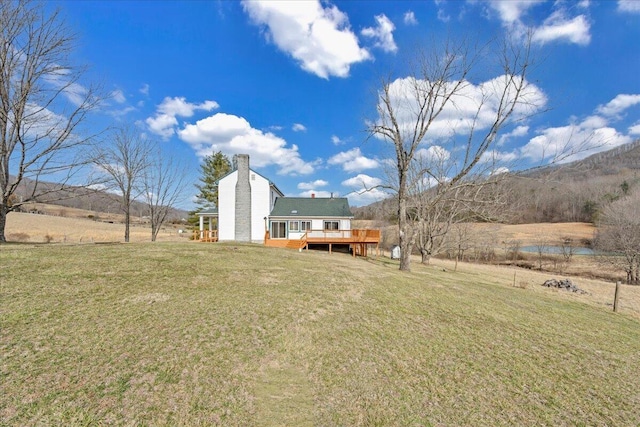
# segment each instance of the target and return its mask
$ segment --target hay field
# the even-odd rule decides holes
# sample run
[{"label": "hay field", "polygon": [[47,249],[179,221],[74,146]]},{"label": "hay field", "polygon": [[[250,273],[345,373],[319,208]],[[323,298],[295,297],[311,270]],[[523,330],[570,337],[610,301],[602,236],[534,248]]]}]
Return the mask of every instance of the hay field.
[{"label": "hay field", "polygon": [[477,232],[484,233],[495,233],[499,242],[510,240],[517,240],[524,246],[534,245],[543,240],[553,245],[560,244],[563,238],[568,237],[577,241],[583,241],[593,239],[596,228],[593,224],[587,223],[536,223],[534,224],[518,224],[514,225],[500,224],[476,224],[474,228]]},{"label": "hay field", "polygon": [[[124,242],[124,224],[116,222],[118,217],[113,217],[113,223],[92,220],[87,218],[77,218],[25,213],[12,212],[7,216],[6,237],[9,242],[20,242],[39,243],[43,242],[60,243],[115,242]],[[188,239],[189,233],[178,234],[179,227],[168,224],[158,233],[157,241],[179,241]],[[130,231],[130,242],[136,242],[150,241],[151,230],[149,225],[132,224]]]}]

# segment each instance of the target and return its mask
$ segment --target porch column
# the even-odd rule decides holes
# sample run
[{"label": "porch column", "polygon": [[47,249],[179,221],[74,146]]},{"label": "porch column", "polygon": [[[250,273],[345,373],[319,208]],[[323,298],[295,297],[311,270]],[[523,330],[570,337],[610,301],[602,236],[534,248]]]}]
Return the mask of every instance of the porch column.
[{"label": "porch column", "polygon": [[203,239],[204,223],[204,218],[201,214],[199,217],[199,223],[200,237],[201,241]]}]

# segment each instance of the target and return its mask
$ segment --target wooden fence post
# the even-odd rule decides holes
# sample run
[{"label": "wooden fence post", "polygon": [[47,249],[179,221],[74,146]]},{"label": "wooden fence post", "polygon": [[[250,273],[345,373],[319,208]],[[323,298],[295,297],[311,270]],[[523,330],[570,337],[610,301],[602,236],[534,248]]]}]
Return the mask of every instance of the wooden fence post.
[{"label": "wooden fence post", "polygon": [[620,281],[616,281],[616,284],[614,297],[613,310],[615,312],[617,312],[618,308],[619,291],[621,283]]}]

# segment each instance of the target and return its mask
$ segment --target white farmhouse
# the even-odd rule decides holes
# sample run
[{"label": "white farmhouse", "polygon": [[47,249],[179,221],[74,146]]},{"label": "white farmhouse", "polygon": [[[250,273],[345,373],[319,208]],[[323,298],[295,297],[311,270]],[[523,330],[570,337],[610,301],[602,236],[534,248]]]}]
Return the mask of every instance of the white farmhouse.
[{"label": "white farmhouse", "polygon": [[285,196],[272,182],[249,168],[249,155],[243,154],[234,156],[234,170],[219,180],[218,185],[218,241],[264,242],[265,233],[265,222],[271,211],[277,198]]},{"label": "white farmhouse", "polygon": [[[328,245],[330,253],[333,244],[348,245],[354,254],[366,255],[368,245],[374,245],[378,248],[380,237],[380,230],[355,230],[351,228],[352,215],[347,198],[304,198],[286,197],[273,183],[249,168],[249,155],[241,154],[233,157],[234,170],[218,181],[218,209],[204,210],[198,213],[200,217],[200,229],[196,239],[202,241],[230,241],[263,243],[268,246],[302,249],[310,244]],[[208,230],[205,226],[205,218],[208,222]]]}]

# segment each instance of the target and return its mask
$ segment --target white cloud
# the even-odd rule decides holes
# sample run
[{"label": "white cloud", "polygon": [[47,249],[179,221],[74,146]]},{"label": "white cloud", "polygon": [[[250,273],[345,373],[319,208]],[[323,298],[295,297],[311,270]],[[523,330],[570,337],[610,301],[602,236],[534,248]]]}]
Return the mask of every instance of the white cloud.
[{"label": "white cloud", "polygon": [[636,0],[618,0],[617,9],[619,12],[640,13],[640,3]]},{"label": "white cloud", "polygon": [[[508,164],[513,162],[519,159],[519,153],[516,151],[507,152],[503,152],[495,150],[491,150],[484,153],[481,160],[484,166],[484,169],[489,168],[493,168],[497,167],[496,171],[504,167],[504,164]],[[502,166],[497,166],[498,164],[502,164]]]},{"label": "white cloud", "polygon": [[616,116],[623,112],[627,108],[640,104],[640,94],[618,94],[615,98],[605,105],[600,105],[596,110],[597,112],[606,116]]},{"label": "white cloud", "polygon": [[272,42],[281,50],[291,55],[304,70],[325,79],[331,76],[348,77],[351,64],[373,59],[366,49],[360,47],[357,37],[350,29],[347,16],[335,6],[328,4],[324,6],[319,0],[311,1],[253,1],[245,0],[241,3],[253,22],[266,28],[265,34],[268,40]]},{"label": "white cloud", "polygon": [[191,124],[186,124],[183,129],[178,131],[178,136],[184,141],[191,145],[197,155],[202,157],[219,150],[229,155],[245,153],[250,155],[251,165],[257,167],[272,165],[279,166],[278,174],[300,175],[311,174],[314,170],[314,164],[301,160],[297,145],[288,146],[286,141],[272,133],[253,128],[245,118],[223,113],[218,113]]},{"label": "white cloud", "polygon": [[541,131],[520,150],[522,156],[544,164],[549,162],[564,163],[582,159],[595,153],[607,150],[631,142],[633,138],[622,134],[612,127],[602,126],[602,121],[595,120],[592,115],[580,123],[572,123],[566,126],[548,128]]},{"label": "white cloud", "polygon": [[636,122],[636,123],[628,128],[628,133],[631,135],[639,135],[640,137],[640,122]]},{"label": "white cloud", "polygon": [[337,146],[338,145],[342,145],[346,142],[342,140],[337,136],[336,135],[332,135],[331,138],[332,143]]},{"label": "white cloud", "polygon": [[[497,13],[505,29],[512,35],[516,37],[521,37],[525,36],[529,28],[533,28],[533,41],[542,44],[558,40],[562,40],[581,45],[588,45],[591,39],[589,22],[585,15],[579,15],[572,18],[568,17],[563,2],[558,1],[554,5],[555,11],[545,19],[542,25],[532,27],[523,23],[522,19],[530,9],[546,0],[509,1],[499,0],[490,0],[488,3],[490,8]],[[582,1],[577,5],[583,9],[588,8],[588,2]]]},{"label": "white cloud", "polygon": [[[475,85],[467,81],[461,90],[452,97],[438,117],[430,126],[426,139],[433,140],[448,138],[456,134],[467,134],[475,123],[475,130],[488,129],[495,120],[501,99],[501,95],[506,91],[506,102],[513,102],[515,91],[506,89],[508,82],[514,80],[509,76],[504,75]],[[415,121],[414,111],[419,111],[418,102],[413,95],[417,90],[423,93],[428,91],[429,82],[422,80],[416,80],[411,77],[397,79],[391,83],[389,90],[391,102],[395,109],[396,118],[402,131],[408,135],[412,132]],[[525,82],[525,89],[519,94],[520,98],[512,116],[513,121],[525,118],[529,115],[541,109],[546,105],[547,99],[542,90],[532,83]]]},{"label": "white cloud", "polygon": [[300,182],[297,186],[298,189],[303,190],[314,190],[319,187],[323,187],[329,184],[328,183],[328,182],[324,180],[319,179],[314,181],[308,182]]},{"label": "white cloud", "polygon": [[415,151],[414,159],[424,165],[426,164],[441,163],[448,161],[451,157],[451,153],[443,147],[435,145],[427,148],[421,148]]},{"label": "white cloud", "polygon": [[498,13],[503,24],[507,25],[519,22],[521,17],[532,7],[539,3],[546,1],[546,0],[515,1],[494,0],[490,0],[489,3],[490,7]]},{"label": "white cloud", "polygon": [[374,46],[380,48],[386,52],[396,52],[398,49],[393,37],[393,32],[395,29],[395,25],[383,14],[375,16],[377,23],[377,27],[366,27],[360,32],[363,36],[371,38],[375,40]]},{"label": "white cloud", "polygon": [[173,97],[175,98],[166,97],[158,107],[154,117],[150,117],[146,119],[146,123],[152,133],[156,134],[166,139],[175,134],[175,128],[178,124],[177,117],[191,117],[197,111],[210,111],[220,106],[214,101],[208,101],[198,104],[190,103],[183,97]]},{"label": "white cloud", "polygon": [[108,111],[108,114],[112,116],[117,118],[122,117],[132,112],[137,110],[138,109],[132,106],[128,106],[119,110],[114,110]]},{"label": "white cloud", "polygon": [[405,13],[403,17],[403,21],[405,25],[413,26],[418,24],[418,22],[413,11],[410,10]]},{"label": "white cloud", "polygon": [[572,19],[567,18],[562,10],[555,12],[544,21],[543,25],[535,29],[532,38],[533,41],[543,44],[549,42],[557,40],[563,40],[580,45],[588,45],[591,39],[590,30],[590,25],[585,15],[581,15],[577,16]]},{"label": "white cloud", "polygon": [[307,128],[302,124],[298,123],[294,123],[292,127],[292,130],[295,132],[306,132],[307,130]]},{"label": "white cloud", "polygon": [[435,0],[434,2],[436,6],[437,10],[437,19],[441,21],[442,22],[447,23],[450,21],[450,17],[445,10],[444,6],[447,2],[444,0]]},{"label": "white cloud", "polygon": [[356,147],[354,149],[344,152],[339,153],[331,157],[328,161],[329,164],[334,165],[341,165],[344,171],[351,172],[356,172],[368,169],[371,169],[379,167],[379,162],[374,159],[370,159],[362,155],[360,149]]},{"label": "white cloud", "polygon": [[496,170],[492,171],[491,175],[497,175],[507,173],[509,172],[509,168],[505,167],[498,167]]},{"label": "white cloud", "polygon": [[382,180],[380,178],[374,177],[364,174],[359,174],[356,176],[348,179],[342,182],[342,185],[345,186],[358,189],[370,189],[379,185],[382,184]]},{"label": "white cloud", "polygon": [[529,129],[529,126],[521,125],[522,126],[518,126],[513,130],[500,136],[498,143],[498,145],[503,145],[509,140],[514,137],[520,137],[524,136],[528,133]]},{"label": "white cloud", "polygon": [[364,174],[359,174],[356,176],[348,179],[342,182],[342,185],[353,190],[347,195],[351,205],[358,206],[369,204],[389,197],[389,194],[382,189],[375,187],[383,184],[381,179]]},{"label": "white cloud", "polygon": [[149,84],[144,83],[142,86],[139,90],[140,93],[144,95],[148,95],[150,87]]},{"label": "white cloud", "polygon": [[[65,134],[67,131],[68,118],[49,109],[33,103],[27,102],[25,105],[24,119],[21,123],[21,131],[25,133],[30,139],[50,140],[54,140]],[[66,143],[76,139],[76,135],[71,134]],[[28,162],[33,159],[27,159]]]},{"label": "white cloud", "polygon": [[126,102],[126,98],[122,90],[118,89],[111,92],[111,98],[118,103],[122,104],[122,103]]},{"label": "white cloud", "polygon": [[70,80],[71,76],[71,70],[63,68],[43,75],[43,80],[53,87],[67,98],[67,100],[77,107],[86,102],[89,94],[89,90],[83,86]]}]

